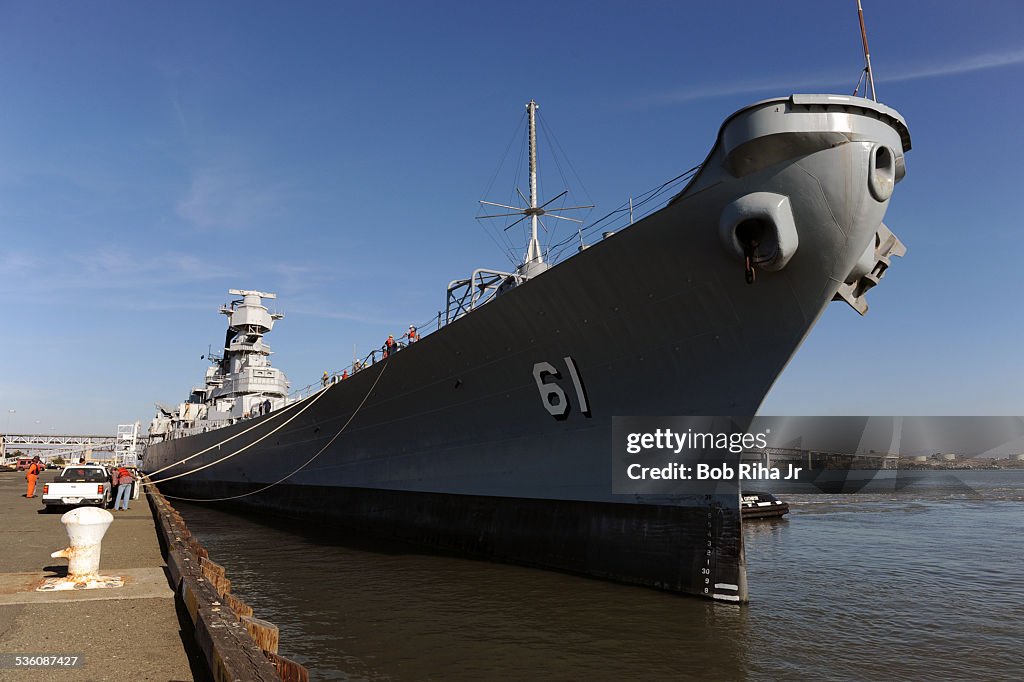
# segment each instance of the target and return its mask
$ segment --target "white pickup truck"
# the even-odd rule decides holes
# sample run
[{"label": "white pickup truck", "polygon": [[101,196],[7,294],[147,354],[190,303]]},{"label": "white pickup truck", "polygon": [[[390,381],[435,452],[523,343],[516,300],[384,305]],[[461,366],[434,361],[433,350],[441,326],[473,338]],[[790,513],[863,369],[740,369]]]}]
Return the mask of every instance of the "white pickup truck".
[{"label": "white pickup truck", "polygon": [[43,485],[42,503],[48,508],[87,505],[93,505],[108,508],[112,506],[112,483],[110,474],[105,466],[81,464],[65,467],[54,481]]}]

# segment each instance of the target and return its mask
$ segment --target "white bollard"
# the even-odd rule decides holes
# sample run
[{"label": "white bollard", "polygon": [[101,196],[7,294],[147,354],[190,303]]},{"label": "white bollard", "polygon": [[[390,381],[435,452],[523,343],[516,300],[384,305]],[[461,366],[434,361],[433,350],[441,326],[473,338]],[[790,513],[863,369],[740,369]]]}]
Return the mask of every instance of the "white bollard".
[{"label": "white bollard", "polygon": [[69,536],[70,547],[50,554],[52,558],[67,558],[69,562],[68,579],[80,582],[96,577],[99,569],[102,539],[114,518],[110,512],[97,507],[84,507],[75,509],[64,514],[61,519]]}]

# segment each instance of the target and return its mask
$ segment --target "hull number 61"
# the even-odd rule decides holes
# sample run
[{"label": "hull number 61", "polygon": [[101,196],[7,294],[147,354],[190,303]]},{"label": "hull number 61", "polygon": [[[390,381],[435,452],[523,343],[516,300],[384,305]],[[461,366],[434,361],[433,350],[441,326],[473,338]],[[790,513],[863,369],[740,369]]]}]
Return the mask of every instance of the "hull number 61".
[{"label": "hull number 61", "polygon": [[[562,377],[558,368],[547,362],[539,362],[533,365],[533,376],[539,391],[542,404],[551,416],[559,420],[568,418],[571,408],[570,400],[558,382]],[[575,389],[577,408],[581,414],[587,417],[591,416],[585,388],[575,361],[569,355],[563,358],[570,379]]]}]

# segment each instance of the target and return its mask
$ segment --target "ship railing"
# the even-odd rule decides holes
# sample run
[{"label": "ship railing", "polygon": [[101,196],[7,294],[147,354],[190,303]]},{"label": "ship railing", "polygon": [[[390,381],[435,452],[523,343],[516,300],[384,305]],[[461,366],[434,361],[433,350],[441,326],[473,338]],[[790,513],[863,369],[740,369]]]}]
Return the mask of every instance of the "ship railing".
[{"label": "ship railing", "polygon": [[291,403],[306,399],[320,390],[323,386],[322,382],[317,382],[319,383],[310,384],[294,391],[288,394],[287,403]]},{"label": "ship railing", "polygon": [[[520,283],[526,279],[519,274],[481,268],[473,271],[471,277],[465,280],[456,280],[450,283],[448,289],[448,302],[445,310],[439,310],[433,318],[415,326],[418,340],[420,341],[455,320],[492,299],[505,282]],[[368,353],[340,370],[329,372],[317,382],[307,385],[288,394],[288,403],[308,398],[326,386],[345,379],[385,358],[386,354],[383,346]],[[407,334],[397,339],[394,352],[398,352],[412,345]]]},{"label": "ship railing", "polygon": [[[568,237],[545,248],[545,261],[552,264],[560,263],[598,241],[605,239],[666,206],[685,189],[687,184],[696,176],[702,166],[698,165],[645,192],[631,197],[615,210],[579,229]],[[449,283],[444,310],[438,310],[436,316],[416,327],[420,340],[495,298],[503,283],[521,284],[524,278],[516,273],[478,268],[466,279],[457,279]],[[363,368],[371,365],[384,356],[381,350],[375,350],[341,370],[327,373],[327,383],[341,381],[346,371],[350,377]],[[305,399],[322,389],[325,384],[322,379],[289,394],[288,402]],[[399,350],[405,345],[399,339]]]},{"label": "ship railing", "polygon": [[454,280],[448,285],[444,321],[448,324],[493,299],[503,284],[517,285],[523,281],[524,277],[519,274],[481,268],[474,270],[468,279]]},{"label": "ship railing", "polygon": [[700,170],[701,165],[697,165],[669,180],[639,195],[632,196],[615,209],[598,219],[580,228],[559,242],[553,244],[548,247],[548,261],[552,264],[560,262],[644,218],[670,204],[681,193]]},{"label": "ship railing", "polygon": [[196,426],[178,427],[170,431],[174,438],[180,438],[199,434],[219,429],[232,424],[234,420],[228,419],[220,420],[203,420],[203,426]]},{"label": "ship railing", "polygon": [[[360,359],[355,360],[350,364],[338,371],[326,372],[319,382],[307,385],[290,393],[288,397],[288,403],[306,399],[326,387],[348,378],[382,360],[387,356],[383,347],[368,353]],[[397,340],[394,353],[406,348],[410,345],[407,336]],[[427,333],[418,334],[419,339],[429,335],[432,324],[428,323],[422,326],[428,329]],[[439,312],[436,320],[440,321],[441,313]]]}]

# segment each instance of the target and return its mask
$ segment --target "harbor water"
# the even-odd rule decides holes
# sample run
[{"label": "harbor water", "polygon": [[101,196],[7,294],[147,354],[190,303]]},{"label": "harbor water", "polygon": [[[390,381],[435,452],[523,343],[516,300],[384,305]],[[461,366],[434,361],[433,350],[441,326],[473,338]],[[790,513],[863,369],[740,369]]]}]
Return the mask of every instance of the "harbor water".
[{"label": "harbor water", "polygon": [[926,472],[923,483],[895,494],[813,495],[789,497],[792,513],[784,519],[744,523],[751,604],[741,607],[546,571],[466,559],[356,536],[316,521],[281,519],[171,499],[214,560],[227,567],[233,592],[281,629],[282,654],[306,665],[319,680],[522,679],[908,679],[1019,680],[1024,626],[1024,470]]}]

